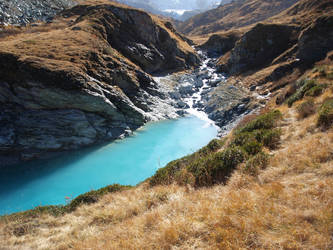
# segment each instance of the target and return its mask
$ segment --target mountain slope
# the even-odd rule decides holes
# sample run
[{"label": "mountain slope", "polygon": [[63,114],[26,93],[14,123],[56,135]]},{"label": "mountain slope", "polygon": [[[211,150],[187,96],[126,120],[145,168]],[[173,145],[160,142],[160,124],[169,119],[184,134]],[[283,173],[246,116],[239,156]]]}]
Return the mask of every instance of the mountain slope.
[{"label": "mountain slope", "polygon": [[310,64],[323,59],[329,51],[333,49],[333,35],[332,31],[333,5],[332,1],[314,1],[304,0],[299,2],[280,14],[266,20],[265,23],[259,23],[246,32],[235,44],[231,51],[223,56],[219,61],[222,66],[222,70],[227,71],[232,74],[241,74],[252,70],[257,71],[268,66],[276,66],[288,71],[294,68],[306,68]]},{"label": "mountain slope", "polygon": [[193,36],[197,35],[201,35],[238,28],[256,23],[275,15],[288,8],[299,0],[278,0],[274,1],[264,0],[237,0],[209,11],[203,13],[193,17],[186,21],[178,25],[177,29],[184,34]]},{"label": "mountain slope", "polygon": [[[273,126],[282,132],[275,149],[265,149],[266,158],[254,157],[250,160],[239,165],[227,180],[225,185],[219,184],[202,188],[192,188],[191,175],[196,173],[199,181],[209,181],[207,174],[220,161],[214,162],[214,155],[220,154],[216,151],[216,140],[212,152],[206,146],[201,152],[207,156],[201,161],[197,156],[185,158],[191,161],[184,165],[184,159],[180,159],[179,169],[174,168],[175,172],[170,172],[170,180],[174,179],[179,184],[152,186],[147,182],[135,187],[114,193],[118,189],[111,189],[110,193],[96,199],[91,193],[81,196],[81,205],[69,213],[63,214],[59,213],[51,214],[47,211],[56,212],[56,208],[43,208],[0,218],[0,241],[4,249],[129,249],[133,248],[144,249],[229,249],[331,249],[333,245],[332,234],[333,230],[332,207],[333,185],[333,127],[323,129],[318,124],[322,104],[327,100],[332,100],[332,78],[326,77],[333,74],[332,61],[327,61],[304,74],[301,78],[314,80],[317,84],[330,83],[329,87],[325,88],[317,97],[306,96],[297,102],[290,109],[286,104],[277,107],[272,100],[262,112],[266,113],[268,109],[279,109],[283,118]],[[310,101],[314,109],[304,117],[302,112],[298,107]],[[237,134],[236,129],[233,134],[221,141],[221,145],[229,145]],[[248,127],[256,114],[246,118],[238,128]],[[268,126],[263,120],[255,126]]]},{"label": "mountain slope", "polygon": [[[182,38],[173,32],[172,26],[142,11],[107,2],[98,4],[81,4],[63,12],[61,17],[55,20],[54,24],[48,24],[38,27],[28,27],[20,30],[19,34],[5,37],[0,40],[0,102],[3,107],[1,111],[0,148],[1,156],[7,158],[12,155],[16,159],[29,159],[40,156],[47,152],[75,149],[102,141],[114,139],[142,125],[147,121],[174,114],[171,107],[167,105],[167,97],[161,92],[160,88],[147,72],[153,72],[183,70],[197,64],[198,59],[193,50]],[[4,159],[1,164],[7,164]]]}]

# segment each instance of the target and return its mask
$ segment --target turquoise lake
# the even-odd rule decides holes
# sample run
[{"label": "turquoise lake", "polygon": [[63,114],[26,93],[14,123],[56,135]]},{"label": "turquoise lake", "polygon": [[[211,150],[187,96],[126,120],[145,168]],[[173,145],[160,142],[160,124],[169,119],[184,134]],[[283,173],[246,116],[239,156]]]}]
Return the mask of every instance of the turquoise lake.
[{"label": "turquoise lake", "polygon": [[133,136],[98,147],[86,149],[65,154],[55,159],[35,161],[8,168],[0,169],[0,215],[31,209],[40,205],[66,204],[66,197],[74,198],[80,194],[112,184],[117,183],[125,185],[135,185],[153,175],[157,169],[164,166],[171,161],[196,151],[218,135],[217,127],[194,116],[190,116],[174,120],[151,123],[136,131]]}]

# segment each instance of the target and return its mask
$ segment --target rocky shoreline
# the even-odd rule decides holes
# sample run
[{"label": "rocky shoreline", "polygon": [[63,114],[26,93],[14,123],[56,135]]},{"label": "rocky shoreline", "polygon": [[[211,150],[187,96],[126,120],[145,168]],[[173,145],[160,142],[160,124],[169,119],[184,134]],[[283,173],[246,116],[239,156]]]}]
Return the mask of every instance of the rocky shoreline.
[{"label": "rocky shoreline", "polygon": [[[0,144],[2,150],[11,150],[11,154],[4,154],[0,155],[2,165],[9,165],[40,158],[49,158],[69,150],[74,150],[84,147],[112,141],[116,139],[121,139],[132,134],[137,129],[149,121],[156,121],[166,119],[175,119],[182,116],[194,115],[219,127],[220,131],[219,136],[227,133],[242,116],[252,111],[255,107],[251,93],[247,89],[229,83],[224,75],[217,72],[215,65],[216,59],[207,57],[202,51],[198,51],[202,61],[201,66],[195,70],[184,73],[173,74],[161,77],[154,77],[150,83],[155,90],[154,94],[141,90],[137,96],[137,102],[141,103],[142,110],[139,112],[143,122],[139,123],[134,120],[125,118],[111,124],[104,117],[86,111],[75,109],[49,110],[25,110],[16,105],[7,105],[0,113],[0,123],[2,124],[0,134]],[[27,149],[23,152],[12,150],[17,143]],[[8,86],[5,90],[2,84],[1,93],[13,94]],[[21,113],[19,119],[11,115],[11,113]],[[30,99],[30,106],[38,105]],[[45,97],[52,98],[56,93],[52,93]],[[15,127],[21,127],[19,134],[17,132]],[[91,99],[88,104],[93,104]],[[16,141],[18,136],[20,141]]]}]

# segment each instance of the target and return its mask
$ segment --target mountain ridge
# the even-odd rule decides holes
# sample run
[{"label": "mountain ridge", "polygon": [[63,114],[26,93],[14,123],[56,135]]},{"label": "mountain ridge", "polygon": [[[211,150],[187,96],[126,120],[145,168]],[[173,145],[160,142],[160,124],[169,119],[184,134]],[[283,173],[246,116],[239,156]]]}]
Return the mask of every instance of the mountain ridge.
[{"label": "mountain ridge", "polygon": [[181,32],[187,35],[192,36],[202,35],[217,32],[226,31],[250,25],[266,19],[269,17],[273,16],[288,8],[299,0],[280,0],[272,2],[273,1],[259,0],[238,0],[193,17],[177,26],[177,29]]}]

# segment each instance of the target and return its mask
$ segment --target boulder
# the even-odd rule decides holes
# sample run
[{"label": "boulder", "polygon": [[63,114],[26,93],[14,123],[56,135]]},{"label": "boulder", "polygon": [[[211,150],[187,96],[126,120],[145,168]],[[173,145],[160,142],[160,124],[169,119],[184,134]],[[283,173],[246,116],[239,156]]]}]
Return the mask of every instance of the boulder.
[{"label": "boulder", "polygon": [[179,93],[182,95],[190,95],[194,93],[195,91],[196,90],[192,87],[194,86],[189,83],[185,83],[185,84],[180,86],[179,89]]},{"label": "boulder", "polygon": [[177,91],[172,91],[174,92],[169,92],[169,96],[173,99],[179,100],[181,97],[180,93]]},{"label": "boulder", "polygon": [[200,79],[196,79],[194,83],[194,87],[196,88],[200,88],[203,87],[203,81]]},{"label": "boulder", "polygon": [[184,109],[189,108],[189,105],[183,101],[178,101],[177,103],[177,107],[180,108]]}]

